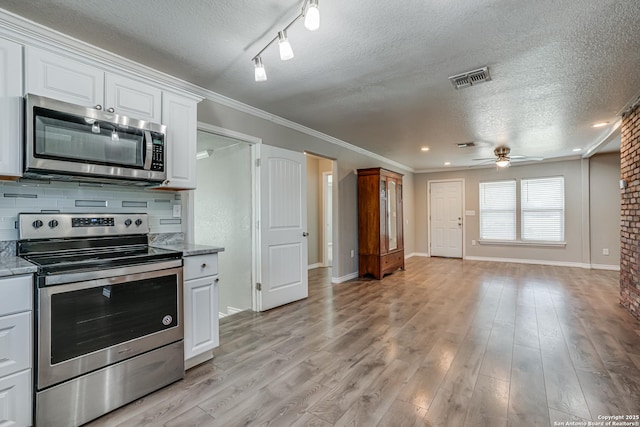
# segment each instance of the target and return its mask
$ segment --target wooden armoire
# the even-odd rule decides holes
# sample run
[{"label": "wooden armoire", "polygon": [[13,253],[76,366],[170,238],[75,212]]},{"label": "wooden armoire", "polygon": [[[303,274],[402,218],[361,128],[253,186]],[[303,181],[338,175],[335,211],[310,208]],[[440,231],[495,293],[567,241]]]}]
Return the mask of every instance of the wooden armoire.
[{"label": "wooden armoire", "polygon": [[359,274],[360,278],[369,274],[380,280],[385,274],[404,268],[402,181],[404,175],[381,168],[358,169],[358,222]]}]

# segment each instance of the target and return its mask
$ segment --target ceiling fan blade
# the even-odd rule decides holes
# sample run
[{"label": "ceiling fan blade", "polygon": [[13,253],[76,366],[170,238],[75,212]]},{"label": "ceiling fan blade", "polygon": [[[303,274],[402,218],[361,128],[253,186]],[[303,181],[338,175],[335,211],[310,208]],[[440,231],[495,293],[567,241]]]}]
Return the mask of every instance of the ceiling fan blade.
[{"label": "ceiling fan blade", "polygon": [[490,161],[495,161],[496,159],[495,157],[492,157],[488,158],[480,158],[472,159],[472,161],[487,161],[492,160]]},{"label": "ceiling fan blade", "polygon": [[493,163],[495,163],[496,159],[494,158],[489,158],[487,159],[472,159],[475,160],[483,160],[480,162],[470,166],[469,167],[481,166],[482,165]]},{"label": "ceiling fan blade", "polygon": [[510,156],[511,160],[522,161],[539,161],[544,160],[544,157],[528,156]]}]

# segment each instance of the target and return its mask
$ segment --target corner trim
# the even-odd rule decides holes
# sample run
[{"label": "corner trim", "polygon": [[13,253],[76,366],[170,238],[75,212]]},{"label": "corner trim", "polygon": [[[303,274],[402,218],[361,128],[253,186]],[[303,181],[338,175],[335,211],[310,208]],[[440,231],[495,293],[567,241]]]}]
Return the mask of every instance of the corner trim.
[{"label": "corner trim", "polygon": [[324,264],[320,262],[319,263],[309,264],[308,266],[308,270],[314,269],[317,268],[323,267]]},{"label": "corner trim", "polygon": [[340,277],[332,277],[332,283],[336,284],[343,283],[350,280],[354,279],[358,277],[358,272],[354,272]]}]

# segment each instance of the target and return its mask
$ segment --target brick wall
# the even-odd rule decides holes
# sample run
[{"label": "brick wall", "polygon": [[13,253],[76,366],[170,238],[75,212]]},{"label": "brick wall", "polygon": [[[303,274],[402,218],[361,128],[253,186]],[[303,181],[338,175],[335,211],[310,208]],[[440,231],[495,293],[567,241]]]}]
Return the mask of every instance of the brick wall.
[{"label": "brick wall", "polygon": [[640,319],[640,104],[623,115],[622,124],[621,163],[621,178],[627,182],[627,188],[622,190],[621,201],[621,241],[620,302],[634,317]]}]

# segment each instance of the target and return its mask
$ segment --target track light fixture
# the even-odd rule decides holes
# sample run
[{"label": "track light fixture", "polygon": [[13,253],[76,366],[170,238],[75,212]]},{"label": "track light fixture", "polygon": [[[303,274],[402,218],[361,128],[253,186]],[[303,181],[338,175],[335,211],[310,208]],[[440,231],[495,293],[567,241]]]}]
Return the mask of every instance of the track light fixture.
[{"label": "track light fixture", "polygon": [[265,69],[260,56],[256,56],[253,60],[255,68],[255,81],[258,82],[262,82],[267,80],[267,77]]},{"label": "track light fixture", "polygon": [[310,0],[307,9],[306,9],[304,25],[310,31],[315,31],[319,29],[320,23],[320,16],[318,6],[318,0]]},{"label": "track light fixture", "polygon": [[281,60],[285,61],[293,58],[294,54],[290,43],[288,40],[286,33],[286,30],[278,32],[278,37],[279,51]]},{"label": "track light fixture", "polygon": [[287,36],[287,31],[295,22],[304,16],[304,26],[310,31],[315,31],[319,28],[320,22],[320,18],[318,4],[318,0],[305,0],[300,13],[270,41],[268,42],[266,46],[255,55],[252,59],[254,66],[254,77],[256,82],[263,82],[267,80],[267,76],[261,56],[265,50],[277,40],[278,42],[280,56],[281,60],[285,61],[293,58],[294,56],[292,48]]}]

